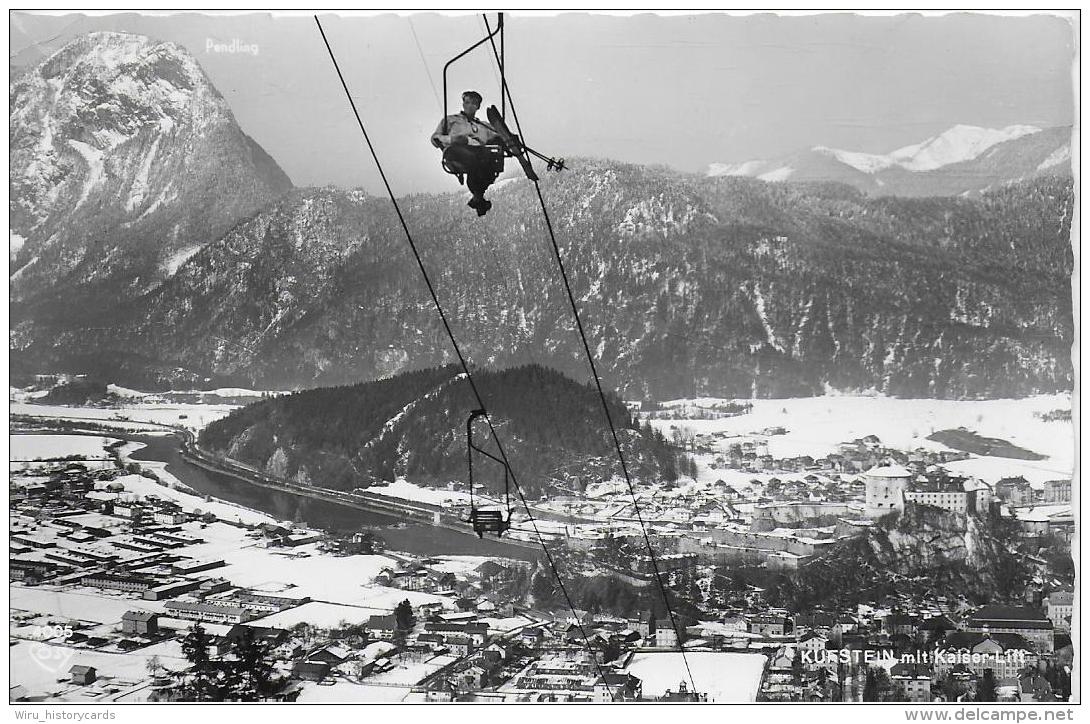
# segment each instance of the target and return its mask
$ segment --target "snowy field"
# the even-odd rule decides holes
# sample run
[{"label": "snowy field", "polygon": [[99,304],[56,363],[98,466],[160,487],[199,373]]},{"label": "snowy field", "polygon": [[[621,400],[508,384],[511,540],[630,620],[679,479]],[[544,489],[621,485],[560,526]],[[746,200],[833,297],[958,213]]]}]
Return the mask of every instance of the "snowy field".
[{"label": "snowy field", "polygon": [[447,655],[440,655],[426,661],[408,661],[396,656],[390,660],[396,664],[392,669],[368,677],[368,682],[374,684],[413,686],[431,674],[456,660],[455,656]]},{"label": "snowy field", "polygon": [[[87,687],[76,687],[67,681],[69,669],[75,665],[94,666],[100,680],[128,688],[133,685],[137,687],[148,678],[147,661],[155,655],[164,667],[175,670],[188,666],[177,642],[168,642],[125,654],[113,654],[74,649],[62,646],[20,641],[9,647],[9,684],[25,686],[30,697],[60,695],[55,700],[79,702],[89,702],[97,699],[86,695]],[[140,691],[135,692],[131,700],[143,700],[147,695],[142,696]],[[65,682],[57,682],[60,677]]]},{"label": "snowy field", "polygon": [[419,486],[403,479],[399,479],[392,483],[382,486],[373,486],[366,489],[370,492],[401,499],[430,503],[436,505],[443,505],[446,501],[463,502],[468,503],[470,497],[468,493],[430,488]]},{"label": "snowy field", "polygon": [[[730,703],[755,702],[766,658],[760,654],[721,653],[711,652],[686,652],[686,657],[697,689],[708,694],[708,701]],[[680,652],[646,652],[635,654],[628,668],[629,673],[642,679],[644,695],[648,697],[663,695],[667,689],[678,692],[680,682],[685,681],[690,686],[684,660]]]},{"label": "snowy field", "polygon": [[[1072,477],[1076,446],[1072,421],[1044,422],[1034,414],[1072,408],[1071,395],[1037,395],[1029,398],[974,401],[893,398],[878,396],[830,396],[752,401],[752,413],[716,420],[651,420],[651,424],[669,437],[671,426],[682,427],[701,435],[719,432],[749,440],[768,427],[785,427],[787,435],[761,436],[774,458],[807,455],[820,457],[836,451],[838,443],[875,434],[884,446],[905,450],[915,449],[950,450],[945,445],[925,439],[934,432],[962,427],[986,437],[999,438],[1047,457],[1039,461],[977,457],[951,465],[949,469],[993,482],[1002,477],[1022,474],[1031,482]],[[728,471],[705,470],[701,472],[714,480]],[[724,452],[734,440],[728,438],[718,444]]]},{"label": "snowy field", "polygon": [[388,613],[388,609],[366,608],[313,601],[302,605],[261,618],[260,625],[288,630],[299,623],[304,622],[320,628],[338,628],[342,622],[349,624],[362,624],[367,622],[371,616]]},{"label": "snowy field", "polygon": [[46,614],[60,619],[101,623],[119,623],[124,613],[131,610],[140,610],[163,613],[163,601],[148,601],[137,598],[130,598],[119,592],[114,595],[92,588],[60,591],[50,590],[40,586],[28,587],[12,584],[9,588],[9,608]]},{"label": "snowy field", "polygon": [[347,703],[366,702],[370,703],[401,702],[411,691],[411,687],[386,686],[363,684],[357,684],[345,681],[338,681],[332,685],[323,686],[308,682],[297,700],[300,703]]},{"label": "snowy field", "polygon": [[40,405],[12,400],[9,405],[9,414],[51,418],[89,420],[121,429],[138,430],[156,429],[139,423],[185,427],[195,432],[199,431],[215,420],[225,417],[238,406],[228,405],[213,405],[166,403],[141,403],[104,408],[74,407],[58,405]]},{"label": "snowy field", "polygon": [[425,593],[406,591],[375,585],[373,580],[383,567],[396,565],[392,558],[375,555],[336,556],[321,553],[313,543],[287,549],[265,548],[258,543],[259,538],[248,538],[243,530],[221,523],[213,523],[204,529],[185,530],[207,541],[180,549],[184,554],[203,559],[223,559],[227,565],[214,571],[214,576],[227,578],[236,586],[283,591],[284,595],[295,597],[309,596],[316,601],[372,608],[374,613],[389,612],[401,601],[407,599],[415,606],[425,603],[442,602],[450,606],[450,600]]},{"label": "snowy field", "polygon": [[116,438],[87,435],[57,434],[11,434],[9,438],[9,460],[38,460],[74,456],[89,460],[108,460],[109,456],[105,449],[107,445],[117,442]]}]

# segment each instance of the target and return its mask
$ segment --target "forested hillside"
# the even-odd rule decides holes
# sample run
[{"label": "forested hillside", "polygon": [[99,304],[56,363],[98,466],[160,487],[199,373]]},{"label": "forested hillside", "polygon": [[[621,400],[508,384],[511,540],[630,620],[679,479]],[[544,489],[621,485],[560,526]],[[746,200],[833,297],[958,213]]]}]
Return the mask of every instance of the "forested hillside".
[{"label": "forested hillside", "polygon": [[[379,381],[339,387],[313,389],[252,404],[206,427],[198,441],[203,448],[261,468],[273,475],[305,483],[346,490],[403,477],[413,482],[436,484],[467,480],[465,422],[477,403],[459,367],[449,366],[406,373]],[[622,474],[596,390],[541,366],[530,365],[503,371],[481,371],[473,375],[520,484],[527,494],[539,495],[544,488],[558,484],[577,490],[594,481]],[[609,397],[611,415],[619,431],[630,473],[646,480],[673,481],[689,460],[677,458],[660,433],[637,426],[620,400]],[[502,467],[482,459],[477,468],[479,477],[497,491],[502,483]],[[489,437],[487,425],[481,422],[475,434],[476,444],[495,455],[499,454]]]}]

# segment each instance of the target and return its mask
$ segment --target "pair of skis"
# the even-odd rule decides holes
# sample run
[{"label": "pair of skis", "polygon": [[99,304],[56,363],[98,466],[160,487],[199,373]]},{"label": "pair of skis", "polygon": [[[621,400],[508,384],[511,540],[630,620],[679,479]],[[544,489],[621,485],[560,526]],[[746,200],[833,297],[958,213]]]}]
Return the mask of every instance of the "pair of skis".
[{"label": "pair of skis", "polygon": [[539,180],[529,158],[530,152],[549,162],[549,169],[563,170],[564,166],[563,159],[555,160],[543,156],[525,146],[518,137],[510,131],[497,108],[493,105],[488,107],[486,113],[489,124],[483,124],[499,136],[508,154],[517,159],[522,167],[527,178],[535,182]]}]

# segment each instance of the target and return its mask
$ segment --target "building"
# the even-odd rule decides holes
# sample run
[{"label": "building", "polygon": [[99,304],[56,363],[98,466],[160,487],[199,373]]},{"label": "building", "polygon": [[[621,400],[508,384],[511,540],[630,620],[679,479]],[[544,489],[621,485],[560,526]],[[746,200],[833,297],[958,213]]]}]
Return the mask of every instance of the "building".
[{"label": "building", "polygon": [[628,673],[612,672],[606,672],[595,681],[593,687],[593,700],[597,702],[636,701],[642,697],[642,680]]},{"label": "building", "polygon": [[782,615],[772,614],[763,614],[752,616],[749,620],[749,632],[767,636],[783,636],[786,632],[790,630],[790,623],[786,617]]},{"label": "building", "polygon": [[97,673],[95,668],[91,666],[81,665],[74,665],[69,670],[70,679],[72,683],[80,685],[88,685],[94,683],[97,678]]},{"label": "building", "polygon": [[1045,482],[1044,493],[1045,502],[1056,503],[1063,503],[1071,501],[1071,480],[1053,480]]},{"label": "building", "polygon": [[389,640],[393,638],[394,634],[397,630],[397,622],[395,614],[388,614],[384,615],[371,615],[365,628],[372,637],[381,640]]},{"label": "building", "polygon": [[186,601],[172,600],[163,604],[167,614],[172,617],[218,624],[236,624],[251,619],[251,612],[244,608],[235,606],[220,606]]},{"label": "building", "polygon": [[329,674],[331,666],[327,663],[318,661],[303,661],[295,664],[292,669],[292,675],[298,679],[308,681],[320,682]]},{"label": "building", "polygon": [[101,572],[84,576],[81,580],[82,585],[106,589],[133,592],[142,592],[156,585],[155,578],[130,574]]},{"label": "building", "polygon": [[122,631],[126,634],[134,634],[144,636],[154,636],[158,634],[158,614],[148,611],[134,611],[127,611],[122,617]]},{"label": "building", "polygon": [[1017,634],[1033,644],[1035,652],[1047,654],[1054,650],[1054,623],[1044,614],[1032,608],[990,605],[984,607],[968,619],[965,630],[969,632],[997,634],[1002,633]]},{"label": "building", "polygon": [[182,595],[198,589],[199,587],[199,581],[188,579],[181,579],[160,584],[143,591],[142,599],[147,600],[162,600]]},{"label": "building", "polygon": [[162,508],[153,512],[152,517],[154,522],[164,525],[178,525],[186,521],[186,517],[183,512],[179,509]]},{"label": "building", "polygon": [[1022,476],[1004,478],[998,481],[995,486],[995,495],[1002,501],[1011,506],[1019,506],[1032,504],[1035,500],[1035,494],[1029,482]]},{"label": "building", "polygon": [[1008,633],[981,633],[966,631],[950,633],[936,651],[943,655],[935,657],[935,673],[939,679],[956,667],[967,669],[980,679],[989,668],[996,679],[1016,678],[1027,665],[1035,665],[1038,659],[1032,644],[1020,635]]},{"label": "building", "polygon": [[1056,631],[1070,632],[1073,612],[1073,591],[1058,591],[1050,594],[1046,599],[1046,615],[1052,622]]},{"label": "building", "polygon": [[869,518],[879,518],[895,511],[904,511],[904,494],[908,488],[913,474],[904,467],[897,465],[887,465],[872,468],[864,474],[866,490],[865,497],[865,515]]},{"label": "building", "polygon": [[671,619],[658,619],[655,625],[655,638],[656,646],[662,648],[674,648],[678,647],[678,636]]},{"label": "building", "polygon": [[829,639],[824,635],[811,631],[801,637],[798,641],[797,649],[807,655],[811,660],[818,661],[821,654],[827,647]]},{"label": "building", "polygon": [[901,686],[904,690],[908,701],[914,703],[931,701],[931,671],[929,667],[917,664],[897,663],[889,669],[890,678],[894,686]]}]

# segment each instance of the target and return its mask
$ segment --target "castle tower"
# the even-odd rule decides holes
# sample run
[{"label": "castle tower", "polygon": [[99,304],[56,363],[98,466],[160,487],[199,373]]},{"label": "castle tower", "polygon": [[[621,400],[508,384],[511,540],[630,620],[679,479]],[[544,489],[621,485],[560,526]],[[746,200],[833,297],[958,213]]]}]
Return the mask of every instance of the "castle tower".
[{"label": "castle tower", "polygon": [[909,485],[912,475],[910,471],[898,465],[885,465],[872,468],[864,473],[866,488],[866,504],[865,515],[870,518],[879,518],[895,510],[904,511],[904,493],[909,489]]}]

